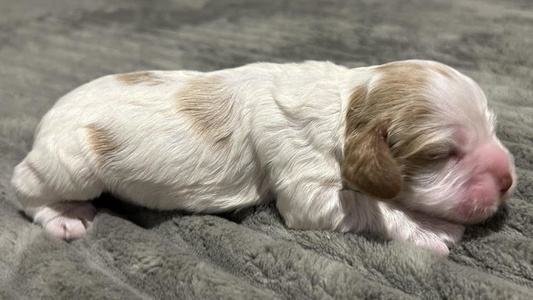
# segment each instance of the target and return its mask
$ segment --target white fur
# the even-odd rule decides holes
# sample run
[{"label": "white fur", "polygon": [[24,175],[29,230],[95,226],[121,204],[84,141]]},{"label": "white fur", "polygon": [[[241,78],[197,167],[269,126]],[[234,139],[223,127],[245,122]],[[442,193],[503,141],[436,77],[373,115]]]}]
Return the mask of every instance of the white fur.
[{"label": "white fur", "polygon": [[[346,115],[350,93],[355,86],[368,83],[379,75],[374,67],[351,69],[324,62],[307,62],[299,64],[274,64],[260,63],[209,73],[223,79],[223,88],[216,91],[232,101],[233,108],[229,117],[232,133],[226,148],[196,133],[188,116],[178,111],[175,94],[193,79],[206,74],[192,71],[153,72],[165,81],[156,85],[135,84],[130,85],[117,81],[115,76],[106,76],[82,86],[61,98],[43,119],[37,131],[33,149],[16,168],[12,182],[23,210],[56,236],[67,239],[80,236],[78,226],[75,234],[69,233],[69,223],[91,220],[91,207],[87,206],[77,214],[64,215],[52,231],[47,224],[60,214],[75,201],[86,201],[97,197],[105,190],[131,202],[154,209],[182,209],[190,211],[215,212],[241,208],[268,200],[271,194],[275,195],[278,207],[289,228],[324,229],[355,232],[374,231],[393,239],[407,241],[445,253],[462,236],[463,226],[424,213],[414,212],[420,207],[436,207],[439,216],[449,214],[452,205],[446,203],[459,195],[453,182],[468,180],[468,171],[464,171],[455,179],[449,179],[451,170],[431,169],[420,175],[422,184],[413,184],[394,204],[371,199],[355,191],[344,190],[340,170],[343,155]],[[450,95],[431,97],[443,110],[443,119],[434,122],[448,122],[452,125],[470,122],[483,133],[492,125],[489,119],[472,119],[479,115],[485,118],[488,114],[485,98],[477,91],[472,91],[473,82],[464,75],[458,75],[464,88],[473,97],[465,101],[444,102],[439,99]],[[103,167],[99,164],[97,155],[88,142],[88,126],[97,126],[109,132],[118,148]],[[444,80],[436,75],[433,80]]]}]

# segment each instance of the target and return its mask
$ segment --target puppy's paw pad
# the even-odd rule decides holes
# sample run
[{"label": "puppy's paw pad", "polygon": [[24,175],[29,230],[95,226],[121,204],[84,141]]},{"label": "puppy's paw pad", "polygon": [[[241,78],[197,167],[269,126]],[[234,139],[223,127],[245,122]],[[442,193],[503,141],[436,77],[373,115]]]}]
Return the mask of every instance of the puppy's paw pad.
[{"label": "puppy's paw pad", "polygon": [[67,217],[58,216],[52,220],[45,224],[44,229],[53,237],[69,241],[80,238],[84,236],[87,228],[83,221],[79,219],[71,219]]},{"label": "puppy's paw pad", "polygon": [[49,206],[39,208],[34,217],[34,222],[41,224],[50,235],[54,237],[66,240],[72,240],[80,238],[84,236],[87,229],[92,222],[98,210],[93,205],[88,202],[62,202]]},{"label": "puppy's paw pad", "polygon": [[415,244],[417,244],[425,248],[433,250],[445,256],[448,256],[451,248],[460,241],[464,233],[465,226],[457,224],[449,223],[445,226],[437,229],[435,227],[431,230],[424,229],[419,233],[420,235],[416,240]]}]

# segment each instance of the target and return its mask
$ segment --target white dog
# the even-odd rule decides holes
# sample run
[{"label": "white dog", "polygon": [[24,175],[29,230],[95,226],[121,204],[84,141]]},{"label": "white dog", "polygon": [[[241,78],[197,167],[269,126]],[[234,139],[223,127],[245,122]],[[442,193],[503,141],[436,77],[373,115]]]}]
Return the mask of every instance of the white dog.
[{"label": "white dog", "polygon": [[16,168],[12,182],[23,210],[53,236],[68,240],[82,237],[97,211],[88,201],[107,191],[138,205],[160,210],[179,209],[195,212],[220,212],[250,206],[275,197],[278,208],[288,227],[302,229],[322,229],[356,232],[367,231],[376,232],[394,240],[404,240],[445,253],[461,238],[465,224],[482,221],[491,216],[514,188],[516,174],[511,156],[495,135],[495,116],[488,110],[485,95],[474,81],[450,67],[431,61],[411,60],[364,68],[349,69],[326,62],[307,62],[299,64],[277,64],[261,63],[207,73],[191,71],[151,71],[107,76],[83,85],[65,96],[47,113],[38,127],[32,151]]}]

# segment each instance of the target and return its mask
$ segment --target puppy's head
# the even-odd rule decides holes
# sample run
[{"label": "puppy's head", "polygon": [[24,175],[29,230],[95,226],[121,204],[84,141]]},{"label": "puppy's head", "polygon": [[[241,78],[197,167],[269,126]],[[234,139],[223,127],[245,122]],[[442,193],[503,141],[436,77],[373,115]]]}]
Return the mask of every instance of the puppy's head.
[{"label": "puppy's head", "polygon": [[462,223],[474,223],[487,219],[498,209],[499,205],[514,189],[516,178],[512,156],[495,135],[495,116],[487,107],[487,100],[478,85],[470,78],[445,65],[429,61],[402,61],[375,67],[370,80],[366,84],[355,87],[352,93],[346,118],[346,136],[344,146],[344,157],[341,168],[343,178],[348,186],[368,195],[381,199],[392,199],[410,208]]}]

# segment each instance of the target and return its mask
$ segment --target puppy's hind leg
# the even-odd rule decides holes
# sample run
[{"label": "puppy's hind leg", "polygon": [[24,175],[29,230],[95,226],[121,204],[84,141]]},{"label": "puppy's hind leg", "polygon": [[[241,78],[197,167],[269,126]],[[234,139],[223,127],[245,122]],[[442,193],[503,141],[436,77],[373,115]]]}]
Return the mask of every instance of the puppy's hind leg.
[{"label": "puppy's hind leg", "polygon": [[37,147],[29,153],[27,157],[15,168],[13,177],[11,182],[16,192],[19,203],[23,211],[36,223],[41,224],[49,234],[55,237],[66,240],[76,239],[84,236],[86,230],[92,221],[97,211],[95,207],[87,201],[95,198],[101,194],[103,188],[101,183],[92,173],[81,158],[68,154],[61,150],[53,151]]}]

